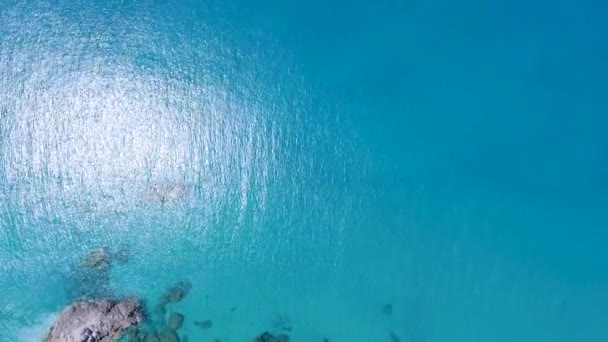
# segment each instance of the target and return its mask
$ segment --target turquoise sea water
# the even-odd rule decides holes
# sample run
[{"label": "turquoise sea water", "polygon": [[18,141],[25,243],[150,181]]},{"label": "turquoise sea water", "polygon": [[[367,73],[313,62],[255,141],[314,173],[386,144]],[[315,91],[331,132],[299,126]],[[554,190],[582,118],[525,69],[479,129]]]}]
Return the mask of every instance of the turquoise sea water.
[{"label": "turquoise sea water", "polygon": [[[466,341],[608,341],[608,154],[608,7],[601,1],[290,1],[190,1],[2,1],[0,8],[0,341],[39,341],[55,315],[71,298],[73,265],[87,253],[102,246],[130,249],[130,261],[113,267],[109,286],[116,295],[137,295],[153,303],[166,288],[185,278],[193,283],[191,294],[171,309],[187,316],[183,332],[193,341],[249,341],[262,330],[281,332],[274,324],[279,316],[289,320],[291,341],[391,341],[391,331],[403,342]],[[165,201],[157,192],[174,187],[186,191]],[[213,328],[201,330],[194,321],[213,320]],[[392,304],[392,315],[382,313],[385,304]]]}]

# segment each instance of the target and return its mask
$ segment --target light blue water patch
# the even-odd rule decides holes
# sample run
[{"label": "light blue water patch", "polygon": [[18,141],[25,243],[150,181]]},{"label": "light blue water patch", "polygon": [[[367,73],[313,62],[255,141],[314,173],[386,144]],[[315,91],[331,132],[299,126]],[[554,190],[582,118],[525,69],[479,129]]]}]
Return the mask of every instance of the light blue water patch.
[{"label": "light blue water patch", "polygon": [[[168,287],[184,279],[193,283],[190,295],[169,309],[187,317],[181,332],[194,341],[249,341],[262,331],[288,332],[293,341],[393,341],[420,342],[447,341],[607,341],[608,283],[606,240],[608,236],[608,84],[606,6],[597,2],[518,2],[365,1],[243,2],[236,1],[128,2],[41,2],[3,1],[0,11],[0,208],[0,341],[39,341],[59,311],[73,299],[77,261],[101,246],[130,250],[130,261],[113,265],[108,286],[114,296],[141,296],[152,306]],[[212,320],[209,330],[194,323]]]}]

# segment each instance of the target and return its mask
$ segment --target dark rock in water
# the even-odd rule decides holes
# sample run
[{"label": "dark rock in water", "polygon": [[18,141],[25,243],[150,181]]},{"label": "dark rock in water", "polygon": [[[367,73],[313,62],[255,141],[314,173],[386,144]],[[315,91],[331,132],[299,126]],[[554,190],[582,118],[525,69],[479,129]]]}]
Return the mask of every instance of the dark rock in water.
[{"label": "dark rock in water", "polygon": [[393,307],[392,304],[384,304],[382,307],[382,312],[383,314],[388,316],[392,315],[393,311]]},{"label": "dark rock in water", "polygon": [[230,311],[232,312],[236,311],[236,307],[231,307]]},{"label": "dark rock in water", "polygon": [[170,294],[166,293],[162,295],[161,296],[159,299],[158,305],[163,307],[168,304],[170,303],[169,296],[169,295]]},{"label": "dark rock in water", "polygon": [[264,332],[259,336],[254,339],[253,342],[268,342],[273,341],[274,337],[273,335],[268,332]]},{"label": "dark rock in water", "polygon": [[203,329],[208,329],[212,327],[213,326],[213,322],[210,320],[206,320],[202,321],[195,321],[194,324],[199,327]]},{"label": "dark rock in water", "polygon": [[113,258],[120,264],[126,264],[131,258],[131,254],[130,250],[126,248],[122,248],[113,254]]},{"label": "dark rock in water", "polygon": [[99,341],[113,341],[117,340],[130,328],[146,320],[143,308],[140,302],[133,300],[118,301],[107,299],[96,301],[80,301],[76,302],[64,309],[46,337],[44,342],[66,342]]},{"label": "dark rock in water", "polygon": [[390,334],[390,341],[393,342],[400,342],[400,340],[399,336],[395,333],[391,331]]},{"label": "dark rock in water", "polygon": [[175,303],[181,301],[187,295],[191,288],[191,284],[188,282],[181,282],[170,288],[166,295],[161,298],[161,302],[162,304],[165,300],[167,304],[168,303]]},{"label": "dark rock in water", "polygon": [[110,252],[108,248],[104,247],[91,252],[80,260],[76,266],[70,271],[67,293],[68,298],[73,300],[90,299],[101,299],[109,296],[110,271],[111,267]]},{"label": "dark rock in water", "polygon": [[275,336],[271,334],[268,332],[264,332],[259,336],[254,339],[253,342],[289,342],[289,337],[286,335],[279,335]]},{"label": "dark rock in water", "polygon": [[183,324],[184,318],[183,314],[177,313],[173,313],[169,316],[168,323],[168,327],[174,330],[177,330],[181,328]]},{"label": "dark rock in water", "polygon": [[85,269],[92,269],[96,270],[100,272],[107,272],[110,268],[111,265],[110,260],[110,251],[106,246],[101,248],[93,251],[81,260],[81,267]]},{"label": "dark rock in water", "polygon": [[164,329],[158,334],[160,342],[178,342],[180,341],[176,331],[170,328],[165,328],[167,329]]},{"label": "dark rock in water", "polygon": [[292,329],[289,319],[286,315],[278,315],[276,319],[273,322],[273,327],[276,329],[285,331],[289,333]]},{"label": "dark rock in water", "polygon": [[187,335],[182,335],[181,338],[181,342],[189,342],[189,339]]},{"label": "dark rock in water", "polygon": [[109,289],[110,273],[112,267],[115,261],[122,264],[126,263],[129,259],[129,250],[123,249],[113,253],[108,247],[102,247],[91,252],[81,259],[70,273],[69,278],[68,298],[77,299],[102,299],[111,296]]}]

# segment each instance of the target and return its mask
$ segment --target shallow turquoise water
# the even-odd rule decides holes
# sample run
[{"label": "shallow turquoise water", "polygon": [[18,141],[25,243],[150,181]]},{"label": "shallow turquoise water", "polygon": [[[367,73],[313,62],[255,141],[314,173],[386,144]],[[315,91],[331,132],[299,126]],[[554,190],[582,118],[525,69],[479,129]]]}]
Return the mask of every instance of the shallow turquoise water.
[{"label": "shallow turquoise water", "polygon": [[[229,1],[133,2],[2,2],[0,17],[0,341],[38,341],[54,315],[69,301],[69,275],[78,259],[99,246],[131,249],[131,261],[112,269],[111,286],[116,295],[140,295],[152,302],[170,285],[185,278],[193,283],[192,293],[173,309],[186,315],[185,331],[192,341],[210,341],[221,336],[231,341],[248,341],[262,330],[272,330],[278,315],[289,317],[292,341],[389,341],[391,331],[407,342],[464,341],[608,341],[608,249],[608,134],[608,44],[605,6],[597,2],[364,1],[248,2]],[[150,188],[179,184],[187,190],[182,197],[162,203]],[[210,318],[215,325],[203,331],[192,323]],[[382,305],[392,303],[392,316],[382,314]]]}]

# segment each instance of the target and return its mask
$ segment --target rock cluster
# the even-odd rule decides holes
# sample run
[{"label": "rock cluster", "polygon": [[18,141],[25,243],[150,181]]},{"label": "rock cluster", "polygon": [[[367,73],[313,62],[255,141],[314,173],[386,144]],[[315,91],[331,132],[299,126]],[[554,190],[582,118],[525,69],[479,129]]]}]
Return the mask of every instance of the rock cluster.
[{"label": "rock cluster", "polygon": [[148,326],[133,330],[129,335],[129,341],[138,342],[183,342],[188,340],[187,335],[180,338],[177,332],[182,326],[185,319],[183,314],[172,312],[166,320],[165,317],[167,310],[167,305],[181,301],[187,295],[191,288],[190,282],[180,282],[169,289],[161,297],[159,301],[155,306],[156,324],[149,324]]},{"label": "rock cluster", "polygon": [[45,342],[105,342],[124,341],[123,336],[128,337],[126,341],[147,342],[173,342],[188,341],[186,336],[179,337],[177,333],[184,323],[184,315],[173,311],[166,320],[167,306],[180,301],[185,298],[191,288],[191,284],[183,280],[167,290],[161,297],[154,309],[152,317],[147,317],[143,304],[137,300],[114,300],[109,289],[110,272],[113,261],[123,263],[129,260],[129,252],[125,248],[113,253],[107,246],[91,252],[82,259],[74,269],[68,293],[74,302],[64,310],[45,338]]}]

